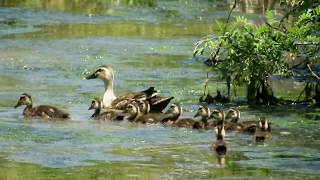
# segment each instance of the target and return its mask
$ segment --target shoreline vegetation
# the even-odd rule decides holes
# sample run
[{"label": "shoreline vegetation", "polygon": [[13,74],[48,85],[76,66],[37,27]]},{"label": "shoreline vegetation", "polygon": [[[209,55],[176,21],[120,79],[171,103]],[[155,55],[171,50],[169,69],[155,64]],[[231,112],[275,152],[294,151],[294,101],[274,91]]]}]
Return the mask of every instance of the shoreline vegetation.
[{"label": "shoreline vegetation", "polygon": [[[271,11],[267,11],[265,15],[266,22],[256,25],[248,22],[246,18],[239,16],[231,18],[232,12],[236,7],[238,1],[235,0],[233,5],[229,12],[226,22],[215,21],[221,30],[221,34],[217,36],[212,35],[204,38],[195,44],[194,57],[201,56],[210,56],[204,62],[208,67],[207,79],[205,80],[204,93],[200,98],[200,102],[206,102],[210,104],[214,102],[223,103],[230,102],[232,87],[235,94],[238,86],[245,86],[247,93],[246,97],[248,105],[275,105],[304,104],[320,106],[320,81],[318,67],[319,67],[320,37],[319,19],[320,15],[320,3],[315,1],[306,2],[301,0],[294,3],[287,1],[282,1],[281,5],[288,8],[287,12],[282,17],[278,17]],[[276,76],[283,78],[290,78],[304,83],[305,87],[294,100],[282,99],[275,96],[274,91],[270,85],[269,79]],[[218,73],[220,78],[225,81],[227,92],[225,96],[221,95],[219,90],[214,98],[207,90],[210,73]]]}]

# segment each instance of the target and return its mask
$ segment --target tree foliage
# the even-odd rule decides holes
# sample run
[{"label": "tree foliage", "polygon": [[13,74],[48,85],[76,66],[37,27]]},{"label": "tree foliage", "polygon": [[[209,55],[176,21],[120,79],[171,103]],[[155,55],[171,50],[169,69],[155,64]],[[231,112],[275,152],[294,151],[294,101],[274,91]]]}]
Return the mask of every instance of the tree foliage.
[{"label": "tree foliage", "polygon": [[[291,59],[301,58],[315,61],[319,61],[320,33],[320,6],[316,6],[299,15],[292,23],[285,23],[276,19],[272,11],[269,11],[265,14],[266,20],[265,24],[256,25],[249,23],[245,17],[236,17],[234,21],[229,23],[227,31],[222,35],[211,38],[206,38],[198,42],[195,48],[194,55],[201,55],[204,53],[210,54],[212,63],[212,69],[220,74],[225,79],[232,78],[232,85],[246,85],[248,89],[247,98],[250,103],[256,103],[257,97],[266,91],[266,96],[273,96],[270,88],[267,83],[268,76],[279,75],[288,77],[293,76],[292,66],[290,66]],[[213,59],[213,54],[219,49],[220,53]],[[217,23],[219,27],[222,27],[221,23]]]}]

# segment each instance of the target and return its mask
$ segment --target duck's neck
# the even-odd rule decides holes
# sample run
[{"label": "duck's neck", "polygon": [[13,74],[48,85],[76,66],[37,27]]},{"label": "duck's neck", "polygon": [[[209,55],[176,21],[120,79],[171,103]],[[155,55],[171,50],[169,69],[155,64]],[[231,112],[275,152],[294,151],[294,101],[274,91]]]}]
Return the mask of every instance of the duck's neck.
[{"label": "duck's neck", "polygon": [[208,124],[207,123],[208,116],[203,116],[202,115],[201,120],[204,124]]},{"label": "duck's neck", "polygon": [[94,113],[95,114],[92,114],[91,118],[95,118],[96,117],[100,114],[101,110],[100,108],[98,109],[96,109]]},{"label": "duck's neck", "polygon": [[127,120],[130,121],[136,121],[141,115],[140,111],[138,108],[137,111],[134,113],[128,113],[126,117]]},{"label": "duck's neck", "polygon": [[221,134],[217,134],[217,140],[223,140],[223,136]]},{"label": "duck's neck", "polygon": [[32,109],[33,105],[32,104],[28,104],[30,105],[27,105],[23,111],[23,115],[27,115],[28,113],[27,112]]},{"label": "duck's neck", "polygon": [[113,90],[113,80],[104,80],[105,90],[105,92],[103,98],[103,103],[104,107],[110,107],[112,102],[112,101],[116,99],[116,97]]}]

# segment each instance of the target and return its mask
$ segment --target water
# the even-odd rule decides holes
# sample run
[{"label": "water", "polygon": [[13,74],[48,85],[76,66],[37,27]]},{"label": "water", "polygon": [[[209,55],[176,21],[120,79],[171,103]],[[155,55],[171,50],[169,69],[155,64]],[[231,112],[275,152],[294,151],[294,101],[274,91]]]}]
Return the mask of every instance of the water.
[{"label": "water", "polygon": [[[0,1],[0,164],[0,179],[142,179],[258,179],[317,179],[319,175],[320,159],[319,121],[308,118],[307,114],[317,114],[318,110],[310,107],[249,108],[244,105],[240,106],[243,119],[253,119],[259,116],[265,116],[272,121],[274,129],[273,140],[265,145],[254,145],[249,134],[228,133],[226,137],[230,150],[223,167],[219,165],[215,156],[208,148],[215,138],[211,131],[202,132],[184,129],[165,128],[158,125],[145,126],[127,123],[95,122],[89,119],[92,112],[87,111],[91,97],[101,97],[103,90],[103,83],[97,80],[84,80],[83,78],[98,65],[110,64],[116,71],[115,89],[117,94],[143,90],[150,86],[154,86],[167,96],[175,96],[175,102],[182,102],[186,117],[194,114],[206,74],[203,70],[205,66],[197,60],[192,58],[193,44],[203,36],[215,33],[217,29],[213,20],[225,18],[230,5],[223,1],[198,1],[194,0],[180,1],[86,1],[82,2],[66,0],[58,1],[30,1]],[[56,122],[47,122],[40,120],[23,120],[22,109],[12,109],[22,92],[31,93],[35,104],[52,104],[68,110],[72,117],[70,121]],[[242,5],[234,14],[245,15],[253,22],[260,22],[264,5],[252,0],[254,7]],[[300,86],[293,83],[288,89],[279,86],[284,97],[289,88],[290,92]],[[210,90],[224,89],[224,85],[219,82],[211,83]]]}]

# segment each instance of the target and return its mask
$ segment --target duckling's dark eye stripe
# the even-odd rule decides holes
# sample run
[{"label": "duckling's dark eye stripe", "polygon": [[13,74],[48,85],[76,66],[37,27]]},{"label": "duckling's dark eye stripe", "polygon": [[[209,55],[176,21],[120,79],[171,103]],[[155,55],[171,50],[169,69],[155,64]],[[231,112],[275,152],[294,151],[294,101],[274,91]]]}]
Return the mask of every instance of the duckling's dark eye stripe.
[{"label": "duckling's dark eye stripe", "polygon": [[101,69],[99,69],[95,72],[100,72],[104,70]]}]

